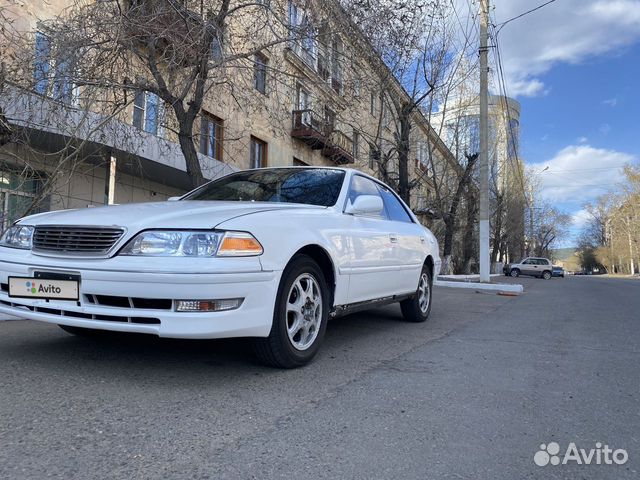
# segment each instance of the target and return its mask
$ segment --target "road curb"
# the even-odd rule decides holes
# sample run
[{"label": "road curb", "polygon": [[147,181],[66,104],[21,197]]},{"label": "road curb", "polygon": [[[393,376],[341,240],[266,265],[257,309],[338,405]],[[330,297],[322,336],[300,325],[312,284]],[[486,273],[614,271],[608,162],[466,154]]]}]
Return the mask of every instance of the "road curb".
[{"label": "road curb", "polygon": [[496,284],[490,283],[468,282],[446,281],[436,280],[435,285],[444,287],[468,289],[492,291],[518,294],[523,293],[524,290],[522,285],[518,284]]}]

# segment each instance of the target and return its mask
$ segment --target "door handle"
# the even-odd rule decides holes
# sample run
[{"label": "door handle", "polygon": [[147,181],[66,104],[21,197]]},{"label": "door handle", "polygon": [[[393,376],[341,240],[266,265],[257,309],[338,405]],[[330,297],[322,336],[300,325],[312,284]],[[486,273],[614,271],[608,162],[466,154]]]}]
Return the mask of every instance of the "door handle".
[{"label": "door handle", "polygon": [[396,234],[390,234],[389,237],[391,243],[396,243],[398,242],[398,238]]}]

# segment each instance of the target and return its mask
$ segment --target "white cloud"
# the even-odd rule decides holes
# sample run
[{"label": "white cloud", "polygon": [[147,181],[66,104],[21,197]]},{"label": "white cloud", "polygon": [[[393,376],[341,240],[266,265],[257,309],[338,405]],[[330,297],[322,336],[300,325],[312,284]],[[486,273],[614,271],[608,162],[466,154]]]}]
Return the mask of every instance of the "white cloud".
[{"label": "white cloud", "polygon": [[615,97],[612,98],[603,100],[602,103],[602,104],[607,105],[613,107],[617,106],[618,101],[619,100]]},{"label": "white cloud", "polygon": [[[561,0],[548,5],[508,24],[499,33],[499,43],[507,84],[508,93],[512,96],[537,96],[545,93],[548,89],[538,77],[560,63],[576,64],[593,57],[613,52],[640,41],[640,0]],[[538,3],[530,0],[494,0],[493,20],[497,25],[530,9]],[[460,6],[459,11],[469,11],[467,7]]]},{"label": "white cloud", "polygon": [[606,136],[611,130],[611,128],[610,124],[606,123],[602,123],[599,129],[602,134]]},{"label": "white cloud", "polygon": [[585,144],[588,143],[588,138],[584,136],[582,136],[577,139],[577,142],[581,144]]},{"label": "white cloud", "polygon": [[[532,165],[533,170],[539,172],[539,178],[541,182],[541,198],[554,202],[567,202],[582,203],[593,199],[613,187],[623,179],[622,166],[635,160],[635,156],[622,152],[597,148],[587,145],[571,145],[560,150],[552,159]],[[547,171],[541,171],[548,166]]]},{"label": "white cloud", "polygon": [[588,211],[584,209],[580,209],[572,215],[572,219],[573,227],[578,228],[576,229],[581,229],[587,225],[587,224],[592,218]]}]

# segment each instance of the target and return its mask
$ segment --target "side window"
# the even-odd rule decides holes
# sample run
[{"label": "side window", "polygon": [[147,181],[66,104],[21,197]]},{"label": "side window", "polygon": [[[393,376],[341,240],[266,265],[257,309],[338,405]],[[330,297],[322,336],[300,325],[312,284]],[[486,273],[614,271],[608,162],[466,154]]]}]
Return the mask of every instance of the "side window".
[{"label": "side window", "polygon": [[402,205],[391,191],[384,187],[378,185],[386,210],[389,220],[409,223],[413,223],[411,218]]},{"label": "side window", "polygon": [[[359,195],[371,195],[381,197],[377,184],[368,178],[358,175],[354,175],[352,178],[347,200],[351,205]],[[384,207],[375,217],[382,219],[387,219]]]},{"label": "side window", "polygon": [[527,265],[532,264],[532,261],[529,259],[525,259],[522,263],[523,265]]}]

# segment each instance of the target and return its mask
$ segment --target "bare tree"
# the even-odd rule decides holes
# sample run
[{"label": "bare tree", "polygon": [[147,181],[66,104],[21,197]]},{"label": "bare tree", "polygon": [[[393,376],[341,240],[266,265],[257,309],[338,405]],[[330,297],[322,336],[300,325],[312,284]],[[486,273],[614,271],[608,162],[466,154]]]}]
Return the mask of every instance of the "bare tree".
[{"label": "bare tree", "polygon": [[75,2],[61,15],[45,24],[53,44],[60,45],[80,54],[73,58],[72,82],[84,88],[101,90],[107,102],[132,104],[136,95],[152,93],[159,102],[153,107],[165,111],[164,127],[173,131],[184,155],[187,172],[194,187],[202,184],[205,180],[194,139],[197,135],[196,124],[206,98],[214,91],[220,93],[223,88],[238,105],[246,106],[251,103],[244,95],[252,89],[255,54],[291,40],[288,25],[280,10],[273,10],[270,2],[215,0],[151,0],[143,1],[121,0],[107,0],[99,2]]}]

